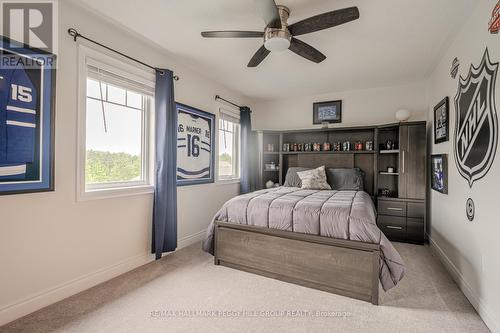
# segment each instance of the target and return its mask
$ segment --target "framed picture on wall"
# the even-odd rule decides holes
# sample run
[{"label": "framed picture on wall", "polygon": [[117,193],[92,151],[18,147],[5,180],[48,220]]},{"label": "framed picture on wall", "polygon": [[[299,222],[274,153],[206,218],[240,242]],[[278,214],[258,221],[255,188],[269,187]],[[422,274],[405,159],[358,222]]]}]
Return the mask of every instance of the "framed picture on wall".
[{"label": "framed picture on wall", "polygon": [[445,97],[442,101],[437,104],[434,109],[434,140],[435,144],[443,142],[449,141],[449,98]]},{"label": "framed picture on wall", "polygon": [[341,99],[336,101],[332,101],[313,103],[313,124],[318,125],[316,124],[341,123],[342,121],[342,103]]},{"label": "framed picture on wall", "polygon": [[436,155],[431,155],[431,188],[434,190],[444,194],[448,194],[448,167],[447,154],[440,154]]},{"label": "framed picture on wall", "polygon": [[214,182],[215,162],[215,115],[180,103],[176,103],[178,118],[177,153],[177,186],[191,185]]},{"label": "framed picture on wall", "polygon": [[56,64],[56,56],[10,40],[0,36],[0,164],[0,195],[49,191],[54,191],[54,128]]}]

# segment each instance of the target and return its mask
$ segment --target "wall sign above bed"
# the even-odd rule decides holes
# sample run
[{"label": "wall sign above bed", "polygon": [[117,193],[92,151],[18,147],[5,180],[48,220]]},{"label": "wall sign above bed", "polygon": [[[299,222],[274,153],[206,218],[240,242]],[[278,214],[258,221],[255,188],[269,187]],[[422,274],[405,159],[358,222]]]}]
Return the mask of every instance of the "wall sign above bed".
[{"label": "wall sign above bed", "polygon": [[177,185],[180,186],[214,182],[215,140],[214,127],[215,129],[215,115],[178,103],[177,102],[178,120],[177,157]]},{"label": "wall sign above bed", "polygon": [[320,102],[313,104],[313,124],[318,125],[316,124],[341,123],[342,121],[342,103],[341,99],[336,101]]}]

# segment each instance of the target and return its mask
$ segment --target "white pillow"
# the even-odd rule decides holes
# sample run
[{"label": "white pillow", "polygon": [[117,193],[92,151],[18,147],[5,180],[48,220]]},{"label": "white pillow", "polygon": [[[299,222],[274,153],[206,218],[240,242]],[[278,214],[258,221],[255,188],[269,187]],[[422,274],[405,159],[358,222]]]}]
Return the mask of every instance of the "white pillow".
[{"label": "white pillow", "polygon": [[320,167],[312,170],[303,171],[301,172],[297,172],[297,174],[301,180],[302,184],[301,189],[319,190],[331,190],[331,188],[327,181],[325,169],[325,165]]}]

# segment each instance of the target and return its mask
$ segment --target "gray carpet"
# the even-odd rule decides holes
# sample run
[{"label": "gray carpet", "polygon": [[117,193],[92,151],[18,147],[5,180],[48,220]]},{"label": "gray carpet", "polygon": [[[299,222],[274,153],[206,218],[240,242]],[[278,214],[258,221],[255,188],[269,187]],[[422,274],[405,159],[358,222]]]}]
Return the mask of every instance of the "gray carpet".
[{"label": "gray carpet", "polygon": [[166,257],[159,261],[149,264],[13,322],[1,328],[0,332],[186,332],[454,332],[490,332],[438,261],[431,253],[428,247],[400,244],[395,244],[407,264],[407,275],[398,286],[387,293],[381,292],[381,302],[379,306],[246,273],[219,266],[213,266],[213,258],[200,250],[200,245],[196,244]]}]

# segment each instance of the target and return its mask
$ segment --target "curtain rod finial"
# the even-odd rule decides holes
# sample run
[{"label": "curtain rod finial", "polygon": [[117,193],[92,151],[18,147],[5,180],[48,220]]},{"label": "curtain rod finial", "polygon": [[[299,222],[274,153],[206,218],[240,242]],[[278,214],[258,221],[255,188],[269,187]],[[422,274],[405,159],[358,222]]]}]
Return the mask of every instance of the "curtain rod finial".
[{"label": "curtain rod finial", "polygon": [[76,43],[77,38],[80,34],[78,33],[76,29],[72,28],[69,28],[68,30],[68,34],[73,37],[73,38]]}]

